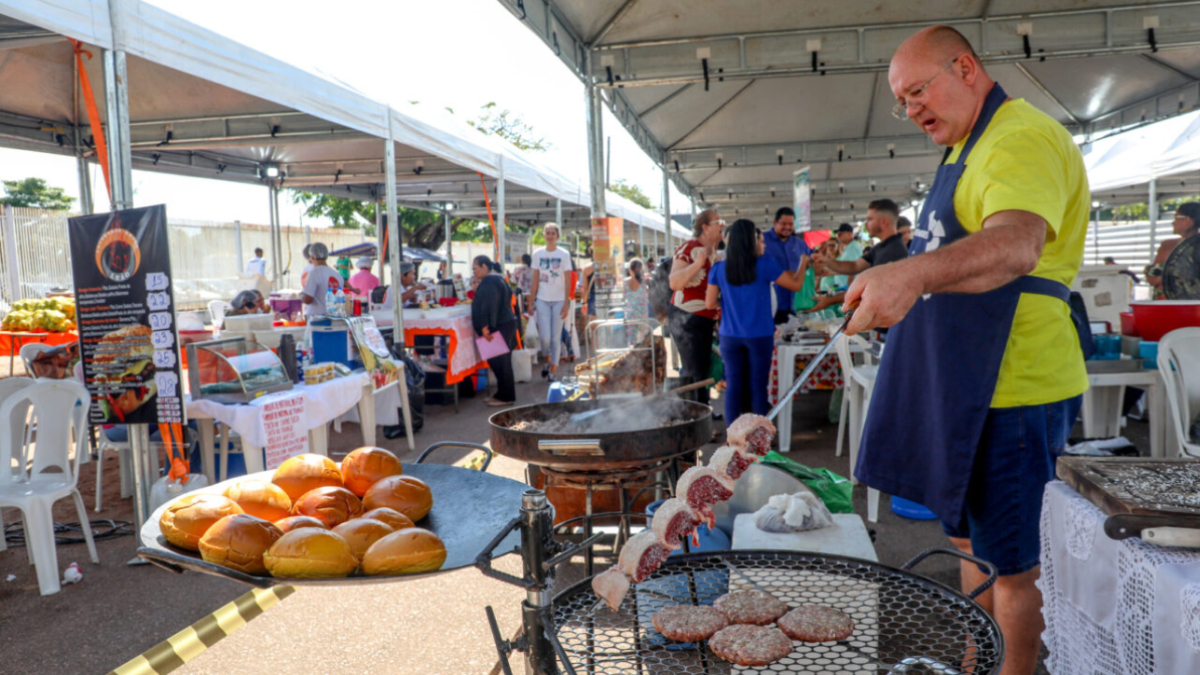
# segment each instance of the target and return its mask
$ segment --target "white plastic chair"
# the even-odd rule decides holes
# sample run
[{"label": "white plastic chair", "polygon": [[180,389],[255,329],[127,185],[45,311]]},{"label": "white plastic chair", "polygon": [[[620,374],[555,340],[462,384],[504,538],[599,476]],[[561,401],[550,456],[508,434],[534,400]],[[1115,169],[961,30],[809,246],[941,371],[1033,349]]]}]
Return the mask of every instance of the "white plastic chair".
[{"label": "white plastic chair", "polygon": [[[852,344],[858,344],[865,351],[869,344],[861,336],[840,336],[835,347],[841,364],[845,389],[844,398],[850,400],[844,407],[848,412],[850,479],[854,483],[858,483],[854,476],[862,434],[879,366],[871,365],[855,365],[851,351]],[[868,521],[877,523],[880,497],[879,491],[873,488],[868,488]]]},{"label": "white plastic chair", "polygon": [[1164,382],[1171,419],[1179,445],[1179,452],[1185,456],[1200,457],[1200,445],[1190,441],[1189,431],[1192,421],[1200,410],[1200,327],[1175,329],[1160,340],[1158,346],[1157,365]]},{"label": "white plastic chair", "polygon": [[97,430],[97,462],[96,471],[95,512],[100,512],[102,508],[102,487],[105,450],[115,450],[118,455],[121,488],[119,493],[123,499],[132,495],[132,454],[131,447],[128,441],[113,440],[108,434],[108,430],[102,427]]},{"label": "white plastic chair", "polygon": [[19,355],[22,360],[26,374],[30,377],[35,377],[32,366],[33,360],[39,353],[54,349],[56,347],[40,343],[31,343],[22,346],[19,351]]},{"label": "white plastic chair", "polygon": [[[0,483],[0,507],[17,507],[23,512],[26,545],[33,557],[42,596],[57,593],[60,587],[52,510],[54,502],[69,496],[73,498],[92,562],[98,564],[99,560],[83,500],[77,488],[79,464],[86,449],[86,420],[91,398],[83,384],[72,380],[42,380],[18,390],[0,405],[0,420],[11,420],[20,406],[32,406],[32,420],[42,419],[36,443],[23,442],[21,448],[14,447],[12,434],[0,434],[0,466],[11,466],[12,457],[26,457],[17,479]],[[72,445],[75,453],[74,459],[69,459]],[[31,459],[33,467],[25,469]]]},{"label": "white plastic chair", "polygon": [[[6,429],[10,435],[12,447],[25,447],[26,424],[28,409],[28,404],[14,406],[10,417],[0,419],[0,434]],[[4,403],[9,397],[24,388],[34,384],[34,379],[25,377],[13,377],[0,380],[0,406]],[[16,480],[23,470],[24,462],[22,457],[14,457],[10,454],[7,459],[8,465],[0,464],[0,481],[9,481]],[[6,549],[3,517],[0,513],[0,552]],[[31,551],[27,549],[31,565],[33,561]]]},{"label": "white plastic chair", "polygon": [[223,323],[223,319],[226,314],[234,308],[230,303],[223,300],[212,300],[207,305],[212,322],[213,328],[219,328]]}]

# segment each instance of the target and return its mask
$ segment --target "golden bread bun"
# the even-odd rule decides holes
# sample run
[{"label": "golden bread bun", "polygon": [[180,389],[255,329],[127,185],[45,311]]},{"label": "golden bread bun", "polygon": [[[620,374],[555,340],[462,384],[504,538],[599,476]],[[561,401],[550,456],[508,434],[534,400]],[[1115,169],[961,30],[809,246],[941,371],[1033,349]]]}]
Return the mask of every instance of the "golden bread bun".
[{"label": "golden bread bun", "polygon": [[396,531],[383,537],[370,546],[362,562],[363,572],[370,575],[413,574],[434,571],[441,568],[446,559],[447,553],[444,544],[436,534],[427,530],[414,527]]},{"label": "golden bread bun", "polygon": [[402,474],[402,466],[400,460],[392,453],[384,449],[376,447],[362,447],[351,452],[341,461],[341,471],[345,487],[361,498],[372,484],[385,477]]},{"label": "golden bread bun", "polygon": [[433,500],[430,488],[426,483],[414,477],[401,475],[384,478],[372,485],[363,498],[363,504],[367,510],[383,507],[394,509],[416,522],[425,517],[433,506]]},{"label": "golden bread bun", "polygon": [[341,487],[343,483],[341,475],[336,464],[327,457],[314,454],[302,454],[286,460],[275,472],[271,481],[286,492],[293,503],[306,492],[316,488],[326,486]]},{"label": "golden bread bun", "polygon": [[358,565],[358,561],[351,552],[348,542],[340,536],[328,530],[306,527],[286,533],[275,542],[263,557],[266,568],[272,576],[282,578],[332,578],[345,577],[354,571]]},{"label": "golden bread bun", "polygon": [[393,532],[394,528],[380,521],[371,519],[359,518],[339,524],[332,530],[343,538],[350,544],[352,554],[361,561],[366,552],[373,543],[384,536]]},{"label": "golden bread bun", "polygon": [[291,506],[291,500],[287,493],[277,485],[269,482],[258,480],[243,480],[232,485],[225,490],[224,495],[237,503],[245,513],[272,522],[288,516]]},{"label": "golden bread bun", "polygon": [[213,524],[199,542],[199,551],[205,561],[217,564],[252,575],[265,575],[267,570],[263,562],[263,555],[284,533],[272,522],[247,514],[235,514],[223,518]]},{"label": "golden bread bun", "polygon": [[319,519],[330,529],[363,513],[362,501],[350,491],[341,487],[324,486],[311,490],[293,502],[291,515],[306,515]]},{"label": "golden bread bun", "polygon": [[362,514],[361,518],[368,518],[380,521],[390,526],[394,530],[398,530],[416,526],[412,520],[403,514],[393,509],[385,507],[372,509]]},{"label": "golden bread bun", "polygon": [[225,516],[244,513],[237,503],[225,496],[213,494],[193,494],[179,498],[167,507],[160,518],[160,530],[169,543],[188,550],[197,551],[200,540],[211,526]]},{"label": "golden bread bun", "polygon": [[275,521],[275,525],[284,533],[297,529],[306,528],[329,529],[324,522],[316,518],[309,516],[290,516]]}]

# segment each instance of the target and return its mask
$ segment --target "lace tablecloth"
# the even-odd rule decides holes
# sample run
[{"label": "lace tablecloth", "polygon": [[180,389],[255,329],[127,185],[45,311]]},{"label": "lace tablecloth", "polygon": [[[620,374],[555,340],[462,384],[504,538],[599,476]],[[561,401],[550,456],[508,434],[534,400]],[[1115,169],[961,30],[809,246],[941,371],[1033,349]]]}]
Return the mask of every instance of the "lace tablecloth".
[{"label": "lace tablecloth", "polygon": [[1046,627],[1042,637],[1049,652],[1046,666],[1053,675],[1136,675],[1200,673],[1200,550],[1154,546],[1135,538],[1118,541],[1110,540],[1103,531],[1104,513],[1065,484],[1057,480],[1047,486],[1041,520],[1041,579]]}]

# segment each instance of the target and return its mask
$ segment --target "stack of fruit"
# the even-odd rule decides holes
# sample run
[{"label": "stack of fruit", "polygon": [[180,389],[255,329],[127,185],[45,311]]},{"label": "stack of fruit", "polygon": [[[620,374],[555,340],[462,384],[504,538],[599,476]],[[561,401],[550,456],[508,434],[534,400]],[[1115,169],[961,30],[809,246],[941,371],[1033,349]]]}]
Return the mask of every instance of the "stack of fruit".
[{"label": "stack of fruit", "polygon": [[74,298],[65,297],[55,297],[44,299],[29,299],[17,301],[13,306],[13,310],[6,315],[0,325],[0,329],[14,331],[30,331],[67,332],[75,329],[76,315]]}]

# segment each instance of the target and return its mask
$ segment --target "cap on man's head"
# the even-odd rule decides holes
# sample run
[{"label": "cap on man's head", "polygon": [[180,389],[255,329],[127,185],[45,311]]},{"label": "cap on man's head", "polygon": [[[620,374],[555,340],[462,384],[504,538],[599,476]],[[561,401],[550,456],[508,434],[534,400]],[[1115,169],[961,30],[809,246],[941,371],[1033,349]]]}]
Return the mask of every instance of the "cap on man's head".
[{"label": "cap on man's head", "polygon": [[318,242],[312,244],[309,252],[311,257],[316,260],[320,260],[327,259],[329,254],[328,247],[322,243]]},{"label": "cap on man's head", "polygon": [[413,263],[409,262],[402,262],[400,268],[401,272],[401,276],[407,275],[411,272],[415,271],[416,267]]},{"label": "cap on man's head", "polygon": [[854,228],[851,224],[847,223],[841,223],[837,229],[837,233],[841,233],[845,232],[852,233],[854,232]]}]

